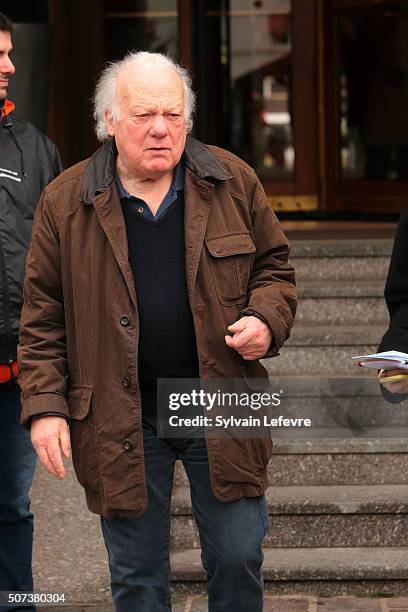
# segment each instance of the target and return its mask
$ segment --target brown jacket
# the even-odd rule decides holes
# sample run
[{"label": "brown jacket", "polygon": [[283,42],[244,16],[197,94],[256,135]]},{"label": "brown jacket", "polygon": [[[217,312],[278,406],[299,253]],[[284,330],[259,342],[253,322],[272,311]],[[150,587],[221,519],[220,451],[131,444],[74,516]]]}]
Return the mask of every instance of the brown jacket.
[{"label": "brown jacket", "polygon": [[[22,423],[27,427],[32,416],[51,411],[69,417],[74,465],[79,482],[85,488],[89,510],[107,517],[138,516],[145,511],[147,503],[137,366],[139,324],[134,281],[128,258],[126,230],[115,182],[115,146],[109,140],[90,158],[65,171],[45,189],[37,209],[27,261],[19,350],[20,384],[22,391]],[[274,337],[270,353],[275,355],[290,333],[296,306],[293,266],[288,263],[288,244],[255,173],[243,161],[226,151],[205,145],[190,137],[185,148],[185,236],[187,285],[195,329],[201,378],[265,377],[265,370],[259,362],[247,362],[225,344],[226,328],[243,313],[254,311],[268,322]],[[212,487],[215,495],[221,501],[260,495],[267,486],[266,467],[272,453],[272,441],[263,439],[231,440],[207,438]],[[120,319],[126,314],[131,324],[123,326]]]}]

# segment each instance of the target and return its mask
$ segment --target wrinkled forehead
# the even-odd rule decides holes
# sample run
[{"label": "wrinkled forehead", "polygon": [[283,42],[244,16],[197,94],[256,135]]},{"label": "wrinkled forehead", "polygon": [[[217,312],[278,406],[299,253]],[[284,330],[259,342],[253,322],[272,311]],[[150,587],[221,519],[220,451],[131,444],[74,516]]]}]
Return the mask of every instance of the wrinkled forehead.
[{"label": "wrinkled forehead", "polygon": [[136,75],[126,72],[119,76],[117,87],[117,100],[119,105],[122,110],[135,108],[167,108],[171,109],[178,107],[181,111],[184,107],[184,91],[181,79],[177,73],[171,69],[163,69],[159,71],[150,71],[140,72]]}]

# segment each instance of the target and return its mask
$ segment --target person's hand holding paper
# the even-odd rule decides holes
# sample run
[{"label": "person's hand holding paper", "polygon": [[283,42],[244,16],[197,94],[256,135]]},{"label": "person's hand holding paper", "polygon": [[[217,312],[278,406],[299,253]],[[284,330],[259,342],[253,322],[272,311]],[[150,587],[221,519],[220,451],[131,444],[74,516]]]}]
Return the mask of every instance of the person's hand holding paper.
[{"label": "person's hand holding paper", "polygon": [[[398,368],[393,368],[395,369],[380,370],[379,375],[379,382],[384,385],[385,388],[392,393],[408,393],[408,374],[406,369]],[[388,378],[390,382],[385,382]]]},{"label": "person's hand holding paper", "polygon": [[408,353],[392,350],[368,355],[362,355],[352,358],[357,360],[360,367],[376,368],[379,372],[378,377],[380,382],[389,392],[401,394],[408,393]]}]

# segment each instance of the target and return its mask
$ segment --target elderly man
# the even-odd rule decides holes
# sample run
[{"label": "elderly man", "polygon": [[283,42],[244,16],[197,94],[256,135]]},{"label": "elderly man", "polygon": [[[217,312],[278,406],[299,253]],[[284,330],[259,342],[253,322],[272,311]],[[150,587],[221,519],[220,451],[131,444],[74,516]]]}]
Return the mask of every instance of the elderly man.
[{"label": "elderly man", "polygon": [[277,354],[292,326],[296,302],[293,267],[288,263],[288,244],[254,171],[233,154],[185,136],[191,129],[194,98],[186,71],[162,55],[139,52],[105,68],[94,95],[97,133],[104,144],[91,158],[67,170],[44,191],[38,207],[27,265],[19,354],[23,400],[23,424],[31,429],[32,440],[44,467],[58,478],[65,476],[61,453],[69,457],[71,440],[74,468],[85,491],[89,510],[101,515],[103,535],[108,552],[115,609],[121,612],[169,611],[169,515],[174,463],[181,458],[190,481],[193,508],[200,535],[211,611],[261,611],[263,598],[261,543],[269,523],[264,494],[272,443],[264,439],[166,439],[156,436],[156,382],[158,378],[229,378],[266,376],[258,358]]}]

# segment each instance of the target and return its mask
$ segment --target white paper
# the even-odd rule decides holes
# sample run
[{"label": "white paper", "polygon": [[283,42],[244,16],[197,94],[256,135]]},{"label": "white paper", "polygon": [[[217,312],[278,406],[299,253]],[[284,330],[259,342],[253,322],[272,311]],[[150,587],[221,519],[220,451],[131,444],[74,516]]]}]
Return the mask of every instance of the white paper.
[{"label": "white paper", "polygon": [[374,354],[356,356],[352,358],[359,360],[358,365],[362,367],[371,367],[377,369],[391,369],[395,368],[408,369],[408,353],[404,353],[399,351],[387,351]]}]

